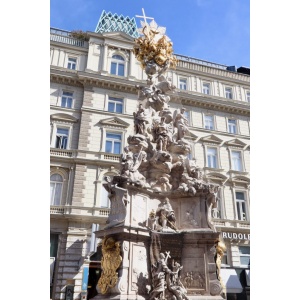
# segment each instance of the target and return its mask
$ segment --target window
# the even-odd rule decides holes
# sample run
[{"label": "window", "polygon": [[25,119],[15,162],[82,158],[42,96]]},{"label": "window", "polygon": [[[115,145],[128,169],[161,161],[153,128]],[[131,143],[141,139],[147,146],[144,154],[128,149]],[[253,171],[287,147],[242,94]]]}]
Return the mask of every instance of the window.
[{"label": "window", "polygon": [[250,247],[246,246],[239,246],[240,263],[241,265],[246,266],[250,266]]},{"label": "window", "polygon": [[117,154],[120,154],[121,152],[122,135],[121,134],[113,133],[106,133],[106,137],[105,152]]},{"label": "window", "polygon": [[111,69],[110,73],[114,75],[123,76],[124,76],[125,72],[125,68],[124,59],[121,55],[113,55],[112,58],[111,65]]},{"label": "window", "polygon": [[123,99],[116,98],[112,97],[109,97],[108,104],[108,110],[109,112],[122,113],[123,111]]},{"label": "window", "polygon": [[100,203],[100,207],[104,207],[109,208],[110,206],[110,201],[108,197],[108,193],[106,189],[105,189],[103,185],[102,184],[101,191],[101,196]]},{"label": "window", "polygon": [[228,87],[226,87],[225,90],[225,97],[228,99],[233,99],[232,88]]},{"label": "window", "polygon": [[236,120],[234,119],[228,119],[228,132],[231,133],[235,134],[237,133],[236,126]]},{"label": "window", "polygon": [[56,137],[55,148],[63,149],[67,149],[68,144],[68,140],[69,130],[64,128],[57,128]]},{"label": "window", "polygon": [[188,123],[189,126],[190,124],[190,115],[189,111],[187,111],[185,110],[183,114],[186,118]]},{"label": "window", "polygon": [[206,94],[210,94],[210,84],[208,83],[203,83],[202,93]]},{"label": "window", "polygon": [[50,178],[50,205],[61,205],[62,189],[63,179],[61,175],[57,174],[53,174]]},{"label": "window", "polygon": [[63,92],[62,98],[61,101],[61,107],[70,108],[72,108],[73,97],[73,93],[71,92]]},{"label": "window", "polygon": [[244,192],[237,192],[235,193],[236,197],[236,205],[238,221],[239,220],[245,221],[246,219],[246,209],[245,196]]},{"label": "window", "polygon": [[208,147],[207,150],[207,166],[211,168],[217,168],[217,150],[216,148],[212,148]]},{"label": "window", "polygon": [[70,58],[69,56],[68,61],[68,63],[67,68],[70,69],[74,70],[76,69],[76,65],[77,59],[75,58]]},{"label": "window", "polygon": [[187,79],[181,79],[183,78],[179,79],[179,88],[182,90],[187,90]]},{"label": "window", "polygon": [[241,152],[239,151],[231,151],[232,168],[234,170],[238,171],[242,171],[242,163]]},{"label": "window", "polygon": [[246,100],[249,104],[250,102],[250,91],[247,91],[246,94]]},{"label": "window", "polygon": [[212,115],[205,115],[205,129],[208,129],[213,130],[214,128],[214,120]]},{"label": "window", "polygon": [[221,218],[221,189],[219,189],[217,193],[217,200],[215,204],[212,208],[212,210],[211,214],[212,218]]}]

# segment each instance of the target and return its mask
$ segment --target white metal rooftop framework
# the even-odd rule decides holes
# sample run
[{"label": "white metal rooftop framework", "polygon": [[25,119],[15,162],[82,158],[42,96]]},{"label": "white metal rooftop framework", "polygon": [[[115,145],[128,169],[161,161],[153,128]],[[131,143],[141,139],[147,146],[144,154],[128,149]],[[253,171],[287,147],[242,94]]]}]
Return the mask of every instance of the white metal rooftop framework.
[{"label": "white metal rooftop framework", "polygon": [[137,38],[139,36],[136,23],[135,18],[131,18],[131,19],[127,16],[125,17],[122,15],[113,14],[109,12],[102,11],[102,13],[99,20],[95,30],[96,33],[110,32],[119,31],[123,32],[133,37],[133,38]]}]

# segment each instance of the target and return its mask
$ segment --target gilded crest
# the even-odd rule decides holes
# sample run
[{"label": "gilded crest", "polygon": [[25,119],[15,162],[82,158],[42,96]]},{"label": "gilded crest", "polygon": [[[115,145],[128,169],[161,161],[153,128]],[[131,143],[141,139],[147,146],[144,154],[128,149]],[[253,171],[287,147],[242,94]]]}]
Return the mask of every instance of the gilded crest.
[{"label": "gilded crest", "polygon": [[112,237],[107,237],[109,238],[104,238],[102,245],[102,254],[101,265],[102,273],[100,278],[97,284],[102,294],[106,294],[109,288],[111,288],[115,286],[117,282],[118,278],[118,274],[116,271],[119,267],[122,261],[122,258],[120,254],[120,242],[116,242]]}]

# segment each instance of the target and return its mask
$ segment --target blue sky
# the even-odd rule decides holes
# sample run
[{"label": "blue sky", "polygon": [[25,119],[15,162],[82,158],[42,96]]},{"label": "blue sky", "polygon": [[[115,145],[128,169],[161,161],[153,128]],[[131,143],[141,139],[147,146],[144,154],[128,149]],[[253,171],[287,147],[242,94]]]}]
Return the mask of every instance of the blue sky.
[{"label": "blue sky", "polygon": [[[243,66],[250,67],[250,0],[186,0],[184,1],[174,0],[59,0],[50,0],[50,26],[67,30],[75,30],[80,29],[84,31],[94,31],[100,16],[103,10],[131,17],[142,14],[142,8],[144,8],[146,15],[154,18],[158,25],[167,28],[167,34],[172,40],[175,53],[197,58],[230,66],[234,65],[238,67]],[[140,19],[136,18],[138,27],[140,27]]]}]

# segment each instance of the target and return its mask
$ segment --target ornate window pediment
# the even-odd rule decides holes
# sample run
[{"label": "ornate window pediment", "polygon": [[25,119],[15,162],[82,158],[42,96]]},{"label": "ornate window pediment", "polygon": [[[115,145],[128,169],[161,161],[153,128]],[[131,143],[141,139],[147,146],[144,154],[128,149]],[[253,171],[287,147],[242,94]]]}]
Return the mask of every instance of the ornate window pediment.
[{"label": "ornate window pediment", "polygon": [[245,143],[238,139],[235,139],[228,141],[224,144],[230,147],[244,148],[247,144],[245,144]]},{"label": "ornate window pediment", "polygon": [[50,116],[51,121],[60,121],[70,123],[75,123],[79,120],[78,119],[71,115],[66,114],[62,113],[57,113],[59,114],[54,114]]},{"label": "ornate window pediment", "polygon": [[102,33],[103,36],[107,38],[119,39],[118,40],[120,41],[133,42],[134,39],[128,35],[122,32],[110,32],[108,33]]},{"label": "ornate window pediment", "polygon": [[208,135],[210,136],[202,137],[200,140],[205,143],[210,144],[215,144],[219,145],[224,141],[222,140],[216,136],[214,135]]},{"label": "ornate window pediment", "polygon": [[221,173],[217,172],[211,172],[207,174],[206,173],[206,178],[209,180],[223,182],[229,178]]},{"label": "ornate window pediment", "polygon": [[130,124],[117,117],[111,117],[113,118],[104,119],[99,121],[98,124],[99,124],[105,127],[114,128],[126,128],[130,126]]},{"label": "ornate window pediment", "polygon": [[195,141],[199,136],[195,134],[190,131],[190,132],[187,133],[185,137],[187,140],[191,140]]}]

